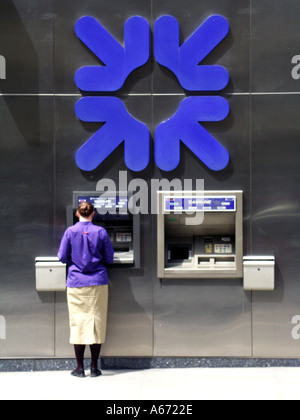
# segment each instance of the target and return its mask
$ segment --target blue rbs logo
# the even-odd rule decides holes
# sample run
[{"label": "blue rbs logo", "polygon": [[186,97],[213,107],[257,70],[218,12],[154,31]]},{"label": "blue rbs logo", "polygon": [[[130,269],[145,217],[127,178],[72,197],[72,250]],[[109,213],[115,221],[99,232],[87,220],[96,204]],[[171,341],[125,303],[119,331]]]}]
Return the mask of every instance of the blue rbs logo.
[{"label": "blue rbs logo", "polygon": [[[85,171],[91,171],[97,168],[119,145],[124,142],[124,160],[129,169],[137,172],[146,169],[150,161],[150,133],[148,127],[131,116],[120,99],[112,96],[104,96],[106,92],[114,92],[121,89],[129,75],[136,69],[146,64],[150,56],[150,30],[148,22],[142,17],[135,16],[129,19],[124,25],[124,48],[94,17],[83,17],[77,21],[75,29],[78,37],[99,59],[105,65],[83,67],[78,70],[75,76],[75,81],[78,88],[85,92],[99,93],[99,96],[85,96],[78,101],[75,108],[76,115],[81,121],[106,123],[76,152],[76,162],[79,168]],[[154,56],[158,63],[172,71],[176,76],[181,86],[187,91],[196,92],[219,91],[225,88],[230,80],[226,68],[216,65],[205,65],[201,63],[229,33],[229,24],[225,18],[216,14],[209,18],[180,46],[180,29],[178,21],[173,16],[162,16],[156,21],[154,29]],[[199,123],[204,122],[218,122],[224,120],[230,112],[229,103],[221,96],[189,96],[182,101],[176,113],[168,120],[161,123],[155,130],[155,161],[160,170],[173,171],[180,164],[180,142],[184,143],[210,170],[220,171],[228,165],[229,157],[228,151]]]}]

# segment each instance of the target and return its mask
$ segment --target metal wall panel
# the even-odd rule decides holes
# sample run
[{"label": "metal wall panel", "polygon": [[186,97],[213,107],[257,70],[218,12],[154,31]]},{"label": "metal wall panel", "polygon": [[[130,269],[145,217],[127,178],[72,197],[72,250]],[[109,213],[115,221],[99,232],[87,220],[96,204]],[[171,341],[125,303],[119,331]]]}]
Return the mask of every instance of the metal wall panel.
[{"label": "metal wall panel", "polygon": [[6,79],[0,79],[0,92],[5,95],[0,98],[0,155],[1,195],[2,199],[0,233],[1,250],[0,261],[0,314],[6,319],[6,340],[0,340],[0,357],[54,357],[54,294],[36,294],[35,287],[34,258],[41,253],[47,254],[53,252],[54,221],[53,216],[53,180],[54,166],[53,143],[53,98],[37,96],[41,93],[50,94],[53,88],[53,23],[52,0],[34,0],[30,2],[2,0],[0,6],[0,53],[6,60]]},{"label": "metal wall panel", "polygon": [[252,92],[299,92],[300,89],[299,82],[291,77],[292,68],[296,65],[292,65],[292,59],[295,55],[299,55],[299,25],[300,5],[298,0],[278,0],[274,1],[270,0],[253,0],[252,33],[251,41],[252,43],[252,55],[251,59],[252,69]]},{"label": "metal wall panel", "polygon": [[[300,266],[299,258],[300,246],[299,232],[300,228],[300,192],[298,187],[300,180],[300,170],[299,166],[300,148],[298,135],[300,128],[299,116],[300,108],[298,97],[293,95],[271,96],[266,95],[253,98],[253,203],[252,226],[252,251],[254,255],[276,255],[276,288],[274,292],[253,292],[253,337],[254,355],[260,357],[299,357],[299,343],[292,338],[292,318],[299,313],[299,302],[300,294],[298,281]],[[281,125],[284,120],[285,126]]]},{"label": "metal wall panel", "polygon": [[[0,116],[1,162],[0,169],[2,202],[1,209],[0,242],[0,263],[1,267],[0,286],[0,314],[6,318],[7,340],[0,340],[0,355],[13,357],[32,356],[54,356],[54,313],[53,294],[36,294],[35,287],[34,259],[37,255],[53,253],[53,98],[32,97],[28,98],[12,97],[1,97],[0,101],[1,117]],[[31,109],[31,117],[26,111]]]},{"label": "metal wall panel", "polygon": [[6,70],[7,76],[5,80],[1,80],[0,89],[1,93],[13,93],[17,94],[24,93],[36,94],[41,93],[51,93],[53,88],[53,19],[52,0],[30,0],[30,2],[25,2],[22,0],[1,0],[0,7],[0,55],[4,56],[6,60]]},{"label": "metal wall panel", "polygon": [[206,281],[181,280],[175,281],[163,281],[161,285],[157,282],[155,288],[154,356],[173,356],[192,357],[196,356],[227,357],[251,357],[251,331],[249,327],[251,323],[251,316],[249,296],[245,294],[241,286],[241,281],[215,280]]},{"label": "metal wall panel", "polygon": [[[103,347],[103,356],[169,356],[300,357],[299,342],[292,338],[292,318],[298,314],[299,292],[297,277],[299,272],[299,176],[299,81],[292,77],[292,58],[298,53],[300,5],[298,0],[205,0],[200,2],[193,0],[86,0],[32,0],[29,5],[21,0],[2,0],[0,7],[0,52],[7,60],[7,79],[0,81],[0,90],[5,96],[0,97],[0,169],[2,198],[5,204],[1,207],[0,246],[0,315],[7,319],[7,339],[0,341],[0,357],[73,357],[73,350],[69,343],[68,317],[65,293],[36,294],[34,286],[34,257],[40,254],[56,254],[60,239],[66,226],[65,208],[72,204],[72,190],[95,190],[100,178],[109,178],[119,184],[119,171],[125,171],[129,181],[138,177],[145,181],[150,189],[152,179],[192,179],[195,187],[196,179],[203,179],[206,190],[244,190],[244,255],[274,254],[276,258],[276,292],[243,292],[242,280],[181,280],[160,282],[156,275],[156,216],[151,214],[141,216],[141,270],[110,268],[110,296],[107,341]],[[151,163],[142,173],[129,172],[124,164],[122,145],[94,172],[81,172],[73,159],[77,150],[102,125],[81,123],[75,116],[74,107],[81,94],[74,82],[75,71],[82,66],[98,64],[97,60],[74,34],[74,23],[83,15],[95,16],[123,44],[123,25],[130,16],[139,15],[148,20],[151,31],[151,56],[147,64],[130,75],[123,88],[114,94],[122,100],[130,113],[149,127],[151,134]],[[224,122],[202,124],[229,150],[230,162],[227,168],[220,172],[209,171],[183,144],[181,148],[181,162],[177,169],[168,174],[155,167],[153,155],[156,127],[175,113],[180,103],[188,93],[181,88],[175,76],[156,62],[153,53],[153,28],[158,16],[171,14],[180,22],[182,43],[211,14],[221,14],[229,20],[230,34],[205,60],[205,64],[219,64],[227,68],[231,83],[219,94],[229,101],[231,112]],[[191,95],[208,94],[194,91]]]},{"label": "metal wall panel", "polygon": [[[251,356],[251,302],[250,295],[244,292],[241,279],[229,280],[164,280],[160,282],[156,276],[156,265],[155,263],[154,280],[154,356],[161,356],[246,356]],[[153,177],[159,179],[165,177],[170,180],[174,178],[185,179],[204,179],[204,186],[206,190],[222,189],[226,190],[243,189],[245,193],[244,216],[244,252],[249,248],[249,205],[250,143],[249,139],[250,129],[248,116],[250,103],[248,96],[232,96],[230,100],[231,112],[227,120],[220,123],[211,123],[204,126],[230,151],[231,159],[229,167],[219,173],[209,170],[186,148],[182,147],[182,157],[181,162],[177,169],[170,174],[166,174],[156,170]],[[168,113],[173,114],[181,100],[182,96],[157,96],[154,100],[154,125],[163,118],[169,118]],[[156,250],[156,234],[153,233],[153,246]],[[155,217],[152,224],[155,226]]]},{"label": "metal wall panel", "polygon": [[254,94],[252,98],[252,192],[251,245],[253,254],[270,254],[276,256],[276,266],[275,277],[276,287],[273,293],[253,292],[253,354],[257,357],[300,357],[299,341],[292,338],[292,318],[299,313],[299,289],[298,285],[299,265],[299,209],[300,203],[299,186],[299,161],[300,157],[299,136],[299,96],[294,94],[300,91],[300,82],[292,77],[292,58],[298,53],[300,32],[299,25],[300,4],[294,0],[287,2],[280,0],[273,2],[266,0],[259,1],[253,0],[252,32],[252,89]]}]

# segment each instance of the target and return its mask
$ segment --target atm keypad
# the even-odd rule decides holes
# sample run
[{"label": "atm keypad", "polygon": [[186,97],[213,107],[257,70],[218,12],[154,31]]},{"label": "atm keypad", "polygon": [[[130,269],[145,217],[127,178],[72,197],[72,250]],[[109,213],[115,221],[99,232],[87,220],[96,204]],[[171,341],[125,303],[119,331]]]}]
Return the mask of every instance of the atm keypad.
[{"label": "atm keypad", "polygon": [[119,242],[123,242],[121,243],[127,242],[125,243],[132,242],[132,234],[130,233],[116,233],[116,241]]},{"label": "atm keypad", "polygon": [[217,254],[225,254],[232,253],[232,245],[230,244],[215,244],[214,247],[214,252]]}]

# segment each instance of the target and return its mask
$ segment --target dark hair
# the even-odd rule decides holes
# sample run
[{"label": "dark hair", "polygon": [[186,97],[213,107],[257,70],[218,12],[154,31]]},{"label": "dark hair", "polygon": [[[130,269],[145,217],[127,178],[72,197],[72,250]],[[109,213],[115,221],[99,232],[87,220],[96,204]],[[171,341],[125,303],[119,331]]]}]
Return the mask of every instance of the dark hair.
[{"label": "dark hair", "polygon": [[81,217],[88,218],[94,211],[94,206],[89,202],[85,201],[85,202],[80,203],[78,207],[77,211]]}]

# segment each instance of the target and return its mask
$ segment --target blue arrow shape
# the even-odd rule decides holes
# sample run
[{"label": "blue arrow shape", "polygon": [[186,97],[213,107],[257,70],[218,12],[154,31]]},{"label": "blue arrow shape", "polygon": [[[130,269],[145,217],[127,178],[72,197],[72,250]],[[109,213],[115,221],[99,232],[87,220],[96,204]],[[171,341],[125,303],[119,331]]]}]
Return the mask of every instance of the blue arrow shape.
[{"label": "blue arrow shape", "polygon": [[88,122],[105,122],[104,126],[93,135],[76,153],[76,162],[78,167],[85,171],[91,171],[95,169],[124,141],[125,143],[125,162],[128,168],[133,171],[139,171],[143,170],[148,166],[150,157],[150,134],[147,126],[133,118],[128,112],[120,99],[113,97],[84,97],[77,102],[75,108],[76,115],[81,121]]},{"label": "blue arrow shape", "polygon": [[106,92],[119,90],[123,85],[130,73],[147,62],[149,58],[150,32],[148,23],[144,18],[137,16],[132,17],[125,23],[124,30],[124,47],[93,17],[86,16],[79,19],[75,26],[75,31],[78,37],[105,65],[83,67],[76,72],[75,81],[77,87],[83,91],[92,92]]},{"label": "blue arrow shape", "polygon": [[178,110],[175,115],[168,120],[162,123],[157,127],[155,135],[155,160],[158,167],[165,171],[170,171],[176,169],[180,161],[180,140],[209,168],[215,171],[223,170],[229,164],[229,155],[227,150],[206,130],[198,122],[210,122],[221,121],[228,116],[230,109],[228,102],[223,98],[218,96],[214,97],[204,97],[188,97],[182,101]]},{"label": "blue arrow shape", "polygon": [[172,71],[177,77],[182,87],[187,90],[192,91],[218,91],[224,89],[227,85],[229,81],[229,74],[225,68],[217,65],[202,65],[200,64],[207,56],[227,35],[229,31],[229,25],[227,20],[223,16],[215,15],[210,17],[180,46],[180,27],[178,22],[173,16],[162,16],[156,21],[154,29],[154,51],[155,57],[158,62]]}]

